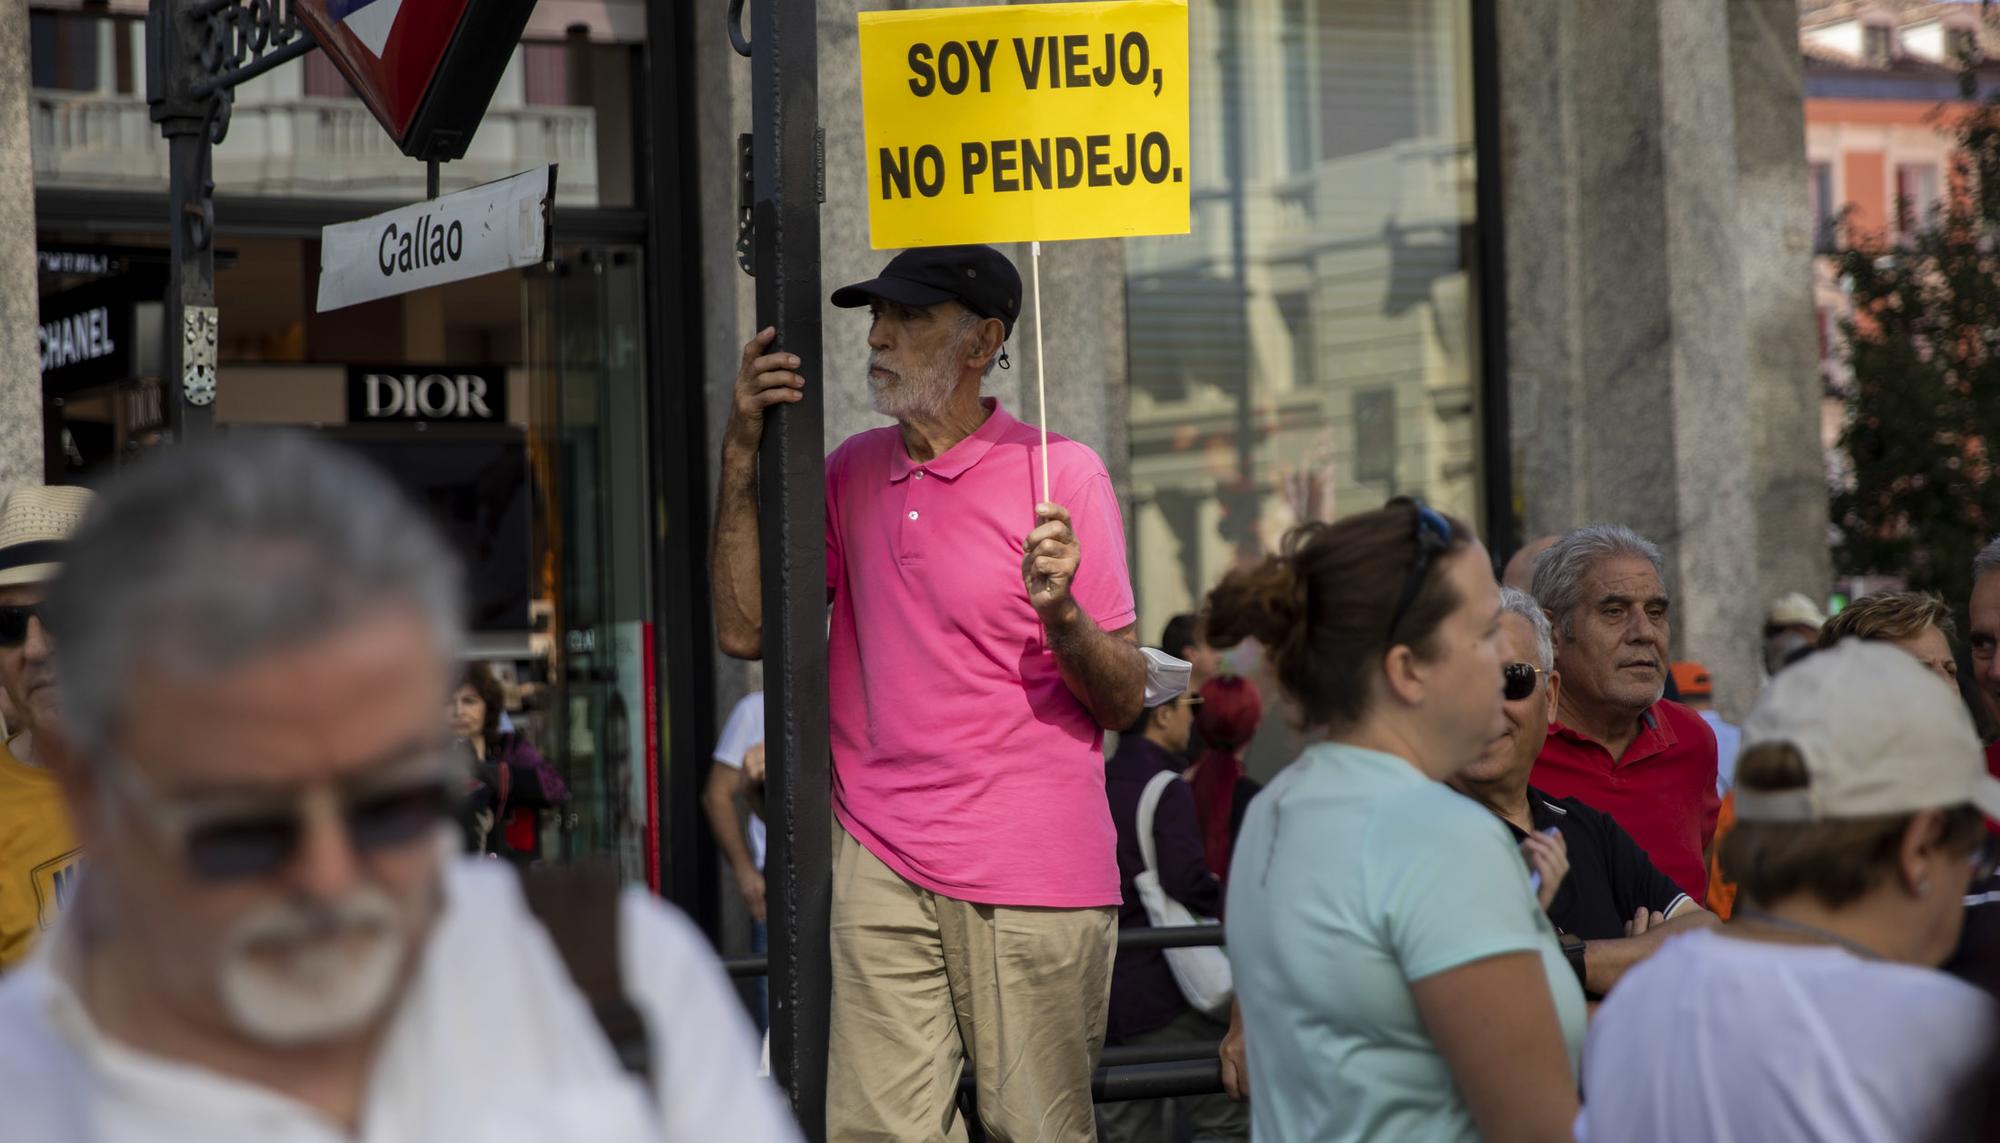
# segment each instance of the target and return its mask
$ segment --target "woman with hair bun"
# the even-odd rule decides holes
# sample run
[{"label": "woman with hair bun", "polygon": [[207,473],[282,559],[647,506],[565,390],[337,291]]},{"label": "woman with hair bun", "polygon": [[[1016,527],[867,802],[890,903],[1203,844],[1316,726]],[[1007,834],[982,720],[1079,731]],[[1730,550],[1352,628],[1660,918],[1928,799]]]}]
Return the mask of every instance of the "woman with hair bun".
[{"label": "woman with hair bun", "polygon": [[[1231,574],[1210,596],[1207,631],[1219,648],[1253,637],[1266,647],[1277,678],[1317,739],[1250,804],[1232,861],[1226,934],[1248,1041],[1256,1136],[1289,1141],[1567,1139],[1579,1105],[1575,1080],[1585,1021],[1584,997],[1531,885],[1529,868],[1499,820],[1442,785],[1504,728],[1498,632],[1500,598],[1487,552],[1462,523],[1401,499],[1380,510],[1293,530],[1279,555]],[[1564,867],[1557,842],[1535,835],[1525,846],[1550,895]]]}]

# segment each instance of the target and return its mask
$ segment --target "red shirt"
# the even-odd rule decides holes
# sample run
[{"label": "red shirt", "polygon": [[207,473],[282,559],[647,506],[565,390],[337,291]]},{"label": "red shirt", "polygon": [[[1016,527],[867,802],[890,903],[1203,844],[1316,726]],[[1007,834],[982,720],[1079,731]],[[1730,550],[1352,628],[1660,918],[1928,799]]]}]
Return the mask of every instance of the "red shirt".
[{"label": "red shirt", "polygon": [[1531,775],[1534,786],[1555,797],[1573,797],[1609,815],[1640,844],[1654,864],[1697,902],[1706,899],[1707,869],[1704,852],[1714,836],[1720,803],[1717,782],[1717,750],[1713,732],[1696,712],[1678,703],[1662,700],[1644,714],[1640,733],[1616,761],[1602,744],[1559,723],[1553,725]]}]

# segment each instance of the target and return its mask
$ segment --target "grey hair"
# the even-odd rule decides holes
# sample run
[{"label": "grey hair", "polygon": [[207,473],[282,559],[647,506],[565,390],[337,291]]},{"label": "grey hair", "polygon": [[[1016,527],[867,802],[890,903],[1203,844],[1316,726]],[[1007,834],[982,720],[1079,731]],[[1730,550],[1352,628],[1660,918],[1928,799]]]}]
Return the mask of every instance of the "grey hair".
[{"label": "grey hair", "polygon": [[141,665],[200,675],[225,670],[261,654],[298,646],[380,608],[401,604],[424,616],[445,665],[454,662],[462,640],[462,574],[458,561],[431,526],[385,476],[358,458],[297,434],[237,436],[220,443],[178,446],[127,471],[109,483],[69,543],[62,571],[49,590],[44,612],[53,639],[63,725],[81,752],[94,759],[109,745]]},{"label": "grey hair", "polygon": [[1987,574],[2000,569],[2000,537],[1996,537],[1983,548],[1975,557],[1973,563],[1973,580],[1975,584]]},{"label": "grey hair", "polygon": [[1527,593],[1515,588],[1502,586],[1501,591],[1501,613],[1519,616],[1528,623],[1535,636],[1537,664],[1545,674],[1554,670],[1554,649],[1551,623],[1538,601]]},{"label": "grey hair", "polygon": [[1595,523],[1572,529],[1535,560],[1531,594],[1554,618],[1565,638],[1574,637],[1574,613],[1581,603],[1582,583],[1599,561],[1617,557],[1636,557],[1646,559],[1657,573],[1664,575],[1664,561],[1657,546],[1623,524]]}]

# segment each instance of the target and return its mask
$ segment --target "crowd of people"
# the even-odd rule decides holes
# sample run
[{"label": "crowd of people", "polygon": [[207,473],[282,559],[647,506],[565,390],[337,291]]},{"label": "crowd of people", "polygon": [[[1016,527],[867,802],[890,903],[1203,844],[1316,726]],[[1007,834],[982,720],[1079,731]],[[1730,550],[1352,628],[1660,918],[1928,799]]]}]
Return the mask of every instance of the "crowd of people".
[{"label": "crowd of people", "polygon": [[[838,1141],[986,1140],[1975,1139],[2000,1065],[1991,924],[1965,902],[1992,897],[2000,761],[1974,728],[2000,696],[2000,540],[1980,555],[1970,601],[1970,676],[1961,692],[1950,607],[1918,593],[1874,595],[1827,619],[1803,599],[1773,606],[1762,692],[1740,727],[1722,720],[1707,670],[1671,660],[1673,607],[1658,547],[1626,526],[1594,523],[1526,545],[1503,569],[1466,524],[1412,499],[1297,528],[1141,646],[1117,495],[1096,453],[1021,423],[982,390],[1022,307],[1019,274],[986,246],[909,250],[832,302],[870,311],[868,390],[892,425],[851,437],[826,460],[826,570],[833,819],[825,1138]],[[794,1140],[798,1128],[757,1063],[754,1024],[684,917],[590,869],[538,863],[541,814],[568,797],[561,775],[509,720],[507,688],[485,667],[462,665],[456,564],[410,505],[362,462],[296,436],[256,436],[171,451],[89,492],[24,489],[0,505],[0,1097],[10,1137],[39,1140]],[[711,571],[721,648],[754,659],[764,641],[755,460],[770,409],[802,399],[806,373],[766,329],[746,344],[724,440]],[[764,922],[762,696],[729,718],[703,801],[753,921]],[[1222,1093],[1098,1103],[1092,1079],[1107,1044],[1143,1051],[1217,1042]],[[1225,949],[1119,947],[1121,929],[1221,924]],[[1304,751],[1261,784],[1245,754],[1273,718],[1303,736]]]}]

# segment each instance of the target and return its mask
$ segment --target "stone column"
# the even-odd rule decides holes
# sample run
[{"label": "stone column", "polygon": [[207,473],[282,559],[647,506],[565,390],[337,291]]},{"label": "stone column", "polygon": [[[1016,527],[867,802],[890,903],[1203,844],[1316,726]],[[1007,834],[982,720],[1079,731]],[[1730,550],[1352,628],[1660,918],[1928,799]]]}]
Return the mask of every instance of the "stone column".
[{"label": "stone column", "polygon": [[21,4],[0,5],[0,232],[30,240],[9,242],[0,252],[0,493],[25,485],[42,484],[44,470],[43,415],[38,331],[38,281],[36,269],[34,178],[29,111],[30,67],[27,5]]},{"label": "stone column", "polygon": [[[1518,468],[1530,535],[1603,519],[1626,523],[1661,544],[1675,606],[1675,656],[1699,659],[1717,676],[1719,708],[1740,717],[1757,688],[1762,598],[1759,552],[1817,548],[1823,588],[1825,492],[1818,490],[1816,531],[1803,492],[1822,470],[1817,457],[1765,445],[1816,432],[1817,416],[1762,391],[1794,375],[1798,363],[1780,346],[1810,332],[1811,310],[1788,304],[1810,286],[1803,257],[1796,258],[1796,285],[1783,285],[1782,238],[1767,235],[1774,189],[1790,178],[1803,191],[1805,176],[1795,48],[1788,120],[1798,135],[1784,150],[1769,144],[1785,84],[1758,82],[1737,90],[1736,75],[1774,61],[1769,50],[1737,66],[1734,56],[1772,18],[1733,20],[1726,0],[1651,0],[1613,6],[1578,0],[1518,0],[1501,8],[1502,179],[1508,259],[1508,323]],[[1811,577],[1804,560],[1771,575]],[[1782,511],[1764,502],[1776,489],[1791,497]],[[1737,123],[1752,125],[1754,136],[1738,138]]]},{"label": "stone column", "polygon": [[1820,376],[1812,275],[1812,225],[1803,115],[1803,80],[1796,0],[1729,0],[1729,13],[1737,147],[1739,224],[1736,241],[1742,272],[1742,307],[1747,334],[1752,466],[1759,531],[1757,547],[1759,602],[1763,608],[1784,593],[1796,591],[1824,600],[1832,579],[1828,545],[1829,495],[1819,417],[1824,383]]}]

